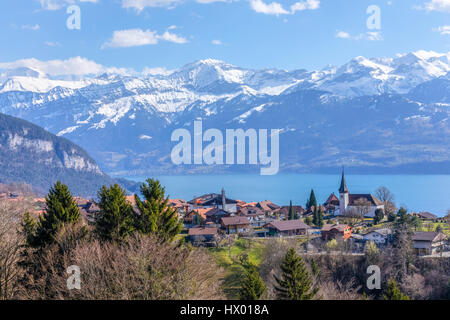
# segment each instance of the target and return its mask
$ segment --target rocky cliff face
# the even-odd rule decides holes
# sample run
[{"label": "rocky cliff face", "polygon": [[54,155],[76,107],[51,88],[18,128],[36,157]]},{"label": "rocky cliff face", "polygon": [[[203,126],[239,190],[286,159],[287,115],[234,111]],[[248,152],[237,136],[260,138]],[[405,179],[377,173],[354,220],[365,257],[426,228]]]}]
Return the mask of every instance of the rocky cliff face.
[{"label": "rocky cliff face", "polygon": [[2,114],[0,114],[0,183],[25,182],[35,187],[38,191],[45,193],[52,184],[59,180],[67,184],[75,195],[95,196],[98,188],[103,184],[113,183],[112,179],[102,172],[94,160],[83,149],[66,139],[54,135],[35,125],[20,119]]}]

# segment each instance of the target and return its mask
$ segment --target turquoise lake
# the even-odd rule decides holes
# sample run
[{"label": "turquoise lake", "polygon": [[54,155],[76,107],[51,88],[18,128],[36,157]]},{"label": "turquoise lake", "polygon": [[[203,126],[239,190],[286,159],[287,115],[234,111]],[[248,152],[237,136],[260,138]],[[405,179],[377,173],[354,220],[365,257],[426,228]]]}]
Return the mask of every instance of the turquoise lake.
[{"label": "turquoise lake", "polygon": [[[288,205],[290,200],[295,204],[304,206],[311,189],[313,187],[318,201],[323,203],[333,191],[337,195],[340,182],[340,174],[334,175],[308,174],[281,174],[272,176],[246,175],[194,175],[156,176],[166,188],[166,193],[172,198],[181,198],[188,200],[206,193],[220,193],[223,186],[228,197],[249,202],[255,201],[270,200],[279,205]],[[350,193],[370,193],[374,194],[376,189],[381,186],[385,186],[394,194],[397,207],[404,206],[410,211],[428,211],[442,217],[450,208],[450,175],[356,175],[346,174],[346,181]],[[135,181],[144,181],[143,177],[127,177]]]}]

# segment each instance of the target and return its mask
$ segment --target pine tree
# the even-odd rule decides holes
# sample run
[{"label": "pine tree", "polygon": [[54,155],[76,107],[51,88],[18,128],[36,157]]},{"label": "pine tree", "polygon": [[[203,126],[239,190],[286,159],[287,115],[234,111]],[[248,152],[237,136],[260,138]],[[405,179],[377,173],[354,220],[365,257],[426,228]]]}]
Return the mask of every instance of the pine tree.
[{"label": "pine tree", "polygon": [[323,217],[323,213],[322,208],[318,207],[317,212],[317,223],[318,221],[317,226],[321,228],[322,228],[324,224]]},{"label": "pine tree", "polygon": [[310,197],[308,199],[306,204],[306,208],[307,210],[311,208],[312,206],[317,207],[317,202],[314,191],[315,190],[311,189]]},{"label": "pine tree", "polygon": [[292,200],[291,202],[290,200],[289,213],[288,219],[291,220],[295,220],[296,218],[295,210],[294,209],[292,204]]},{"label": "pine tree", "polygon": [[96,233],[104,240],[119,242],[125,240],[127,236],[131,234],[134,230],[134,212],[132,206],[126,199],[126,192],[117,184],[109,187],[103,186],[98,193],[100,211],[96,218]]},{"label": "pine tree", "polygon": [[275,289],[277,292],[278,299],[283,300],[310,300],[314,298],[318,290],[317,288],[313,288],[311,278],[309,273],[302,258],[296,254],[295,250],[292,247],[285,256],[281,265],[281,279],[274,275],[274,277],[278,285]]},{"label": "pine tree", "polygon": [[239,291],[239,300],[260,300],[266,291],[266,286],[263,280],[259,274],[256,267],[254,265],[248,264],[250,265],[244,266],[245,270],[244,278],[242,282],[242,285]]},{"label": "pine tree", "polygon": [[178,217],[176,209],[168,205],[168,198],[165,198],[165,188],[163,188],[158,180],[148,179],[142,184],[140,190],[145,200],[143,201],[135,194],[135,198],[139,213],[136,220],[136,229],[143,234],[153,234],[157,236],[162,240],[167,241],[173,240],[176,235],[179,234],[182,228],[182,224]]},{"label": "pine tree", "polygon": [[50,189],[50,190],[46,198],[46,209],[44,215],[40,217],[36,229],[35,238],[33,242],[36,246],[44,246],[53,242],[58,230],[66,224],[74,223],[78,221],[80,217],[80,212],[77,205],[72,196],[68,187],[59,181]]},{"label": "pine tree", "polygon": [[387,287],[384,294],[383,295],[383,299],[386,300],[410,300],[409,296],[406,295],[402,293],[398,286],[396,281],[392,278],[388,280]]}]

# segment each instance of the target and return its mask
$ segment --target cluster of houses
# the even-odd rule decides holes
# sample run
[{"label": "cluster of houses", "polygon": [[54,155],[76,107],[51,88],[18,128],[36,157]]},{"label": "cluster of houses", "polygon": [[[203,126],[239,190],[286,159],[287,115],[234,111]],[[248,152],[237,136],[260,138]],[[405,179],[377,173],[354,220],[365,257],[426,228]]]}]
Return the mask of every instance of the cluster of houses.
[{"label": "cluster of houses", "polygon": [[[176,209],[189,239],[193,244],[205,246],[216,245],[217,241],[224,238],[228,235],[236,235],[250,237],[284,237],[311,236],[327,241],[334,239],[364,243],[371,241],[381,247],[392,241],[392,230],[388,228],[372,229],[363,234],[354,231],[351,226],[339,222],[339,217],[353,210],[360,210],[364,205],[364,217],[374,217],[376,209],[384,209],[384,204],[372,194],[351,194],[348,189],[343,171],[339,191],[339,197],[332,193],[319,209],[326,214],[336,219],[330,220],[337,222],[324,224],[322,228],[314,228],[304,222],[309,217],[313,215],[317,208],[304,208],[300,206],[280,206],[268,200],[248,203],[226,197],[224,188],[220,193],[206,194],[188,201],[181,199],[169,199],[169,205]],[[448,248],[448,241],[446,235],[440,232],[415,232],[414,237],[414,248],[417,254],[422,255],[436,254]],[[83,217],[89,222],[93,222],[100,209],[94,200],[88,200],[81,197],[74,198]],[[39,215],[45,212],[45,198],[36,198],[32,200],[35,215]],[[428,212],[409,213],[423,221],[435,221],[440,218]],[[7,199],[11,201],[21,201],[24,197],[17,194],[5,193],[0,193],[0,199]],[[135,196],[127,196],[127,200],[136,208]],[[294,211],[295,219],[289,219],[291,207]]]},{"label": "cluster of houses", "polygon": [[[290,206],[280,206],[268,201],[246,203],[240,200],[235,200],[227,198],[223,189],[221,193],[212,193],[198,197],[186,202],[180,199],[172,200],[172,205],[178,209],[188,233],[188,237],[191,242],[201,245],[213,245],[218,237],[235,234],[253,237],[289,237],[305,235],[315,235],[325,241],[333,239],[340,239],[363,243],[371,241],[382,248],[393,239],[392,230],[388,228],[372,229],[363,234],[356,234],[351,226],[337,222],[332,224],[325,224],[321,229],[312,227],[303,222],[305,217],[311,216],[315,210],[311,208],[304,208],[300,206],[293,206],[297,218],[293,220],[288,220]],[[361,205],[365,206],[364,217],[374,217],[377,209],[384,209],[384,204],[372,194],[350,194],[346,184],[344,173],[342,175],[338,198],[333,192],[319,209],[333,217],[339,217],[352,210],[360,210]],[[444,250],[448,247],[446,234],[440,232],[416,232],[413,237],[415,252],[420,255],[432,255]],[[439,219],[436,215],[426,212],[410,213],[422,220],[433,221]]]}]

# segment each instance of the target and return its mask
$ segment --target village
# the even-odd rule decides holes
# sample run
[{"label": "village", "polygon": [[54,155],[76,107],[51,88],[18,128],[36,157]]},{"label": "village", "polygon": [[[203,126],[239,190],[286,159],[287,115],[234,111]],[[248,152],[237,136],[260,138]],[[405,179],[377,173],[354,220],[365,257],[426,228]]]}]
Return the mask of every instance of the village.
[{"label": "village", "polygon": [[[354,255],[363,254],[368,243],[373,243],[382,251],[393,239],[393,221],[401,214],[407,214],[404,208],[397,208],[382,191],[379,199],[371,194],[350,194],[343,171],[338,196],[334,192],[321,204],[317,203],[313,190],[307,205],[278,205],[269,200],[257,202],[246,202],[228,198],[224,189],[219,193],[206,194],[187,201],[183,199],[168,199],[168,204],[177,210],[178,216],[184,225],[180,237],[194,246],[216,248],[231,246],[239,239],[269,240],[274,238],[297,239],[309,254],[335,251],[343,251]],[[434,257],[450,257],[450,250],[448,216],[440,218],[430,212],[408,212],[408,216],[414,225],[413,248],[416,255]],[[79,197],[74,197],[83,218],[89,223],[94,223],[96,214],[100,212],[100,208],[95,201]],[[46,208],[46,198],[32,198],[33,215],[39,216],[44,213]],[[2,192],[0,198],[19,202],[27,197],[14,193]],[[135,195],[127,195],[127,199],[136,209]]]}]

